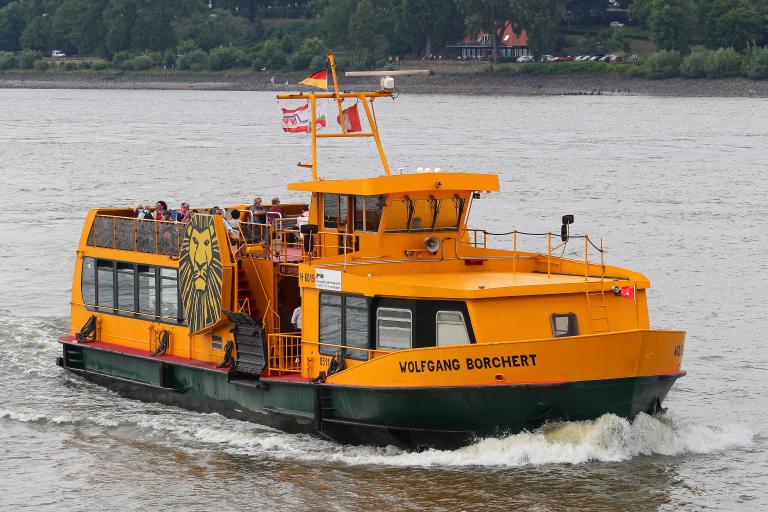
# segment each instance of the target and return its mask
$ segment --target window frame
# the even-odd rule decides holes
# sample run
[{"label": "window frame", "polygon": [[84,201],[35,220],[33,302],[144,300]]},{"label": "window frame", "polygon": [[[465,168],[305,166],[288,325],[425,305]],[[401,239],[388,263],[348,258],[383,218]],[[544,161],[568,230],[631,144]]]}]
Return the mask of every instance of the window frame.
[{"label": "window frame", "polygon": [[[469,335],[469,331],[467,326],[466,319],[463,312],[458,310],[438,310],[435,314],[435,346],[439,347],[442,346],[451,346],[467,344],[471,344],[471,340]],[[440,321],[439,317],[441,313],[446,313],[457,314],[461,316],[461,325],[463,325],[465,341],[461,343],[452,343],[440,344]],[[459,322],[455,322],[451,325],[459,325]]]},{"label": "window frame", "polygon": [[[174,325],[186,325],[185,313],[178,285],[178,268],[152,265],[131,261],[114,260],[92,256],[84,256],[81,260],[81,277],[80,284],[83,297],[83,304],[87,309],[110,315],[132,318]],[[154,275],[155,308],[154,313],[148,313],[140,310],[139,297],[139,267],[147,267],[153,271],[140,274],[145,275],[150,274]],[[126,265],[131,267],[130,272],[133,278],[133,302],[131,311],[123,310],[119,312],[120,306],[118,299],[119,294],[118,285],[118,275],[120,265]],[[161,279],[176,282],[176,315],[174,319],[161,317],[162,305]],[[83,292],[83,281],[85,274],[84,261],[89,258],[94,261],[94,298],[95,304],[91,305],[86,304]],[[100,305],[99,280],[99,268],[108,268],[111,267],[111,284],[112,306]],[[162,270],[175,272],[175,277],[162,275]]]},{"label": "window frame", "polygon": [[[579,335],[579,331],[576,313],[571,312],[567,313],[551,313],[550,320],[552,330],[552,334],[554,338],[570,337]],[[568,318],[568,328],[564,331],[557,329],[556,322],[560,318]]]},{"label": "window frame", "polygon": [[[376,308],[376,324],[375,322],[376,330],[376,335],[375,342],[376,350],[409,350],[413,348],[413,311],[408,308],[398,308],[382,306]],[[409,333],[408,347],[398,348],[388,348],[380,346],[380,326],[379,321],[382,319],[379,313],[387,311],[400,312],[407,312],[409,316],[410,328],[408,329]],[[393,320],[403,320],[398,318],[390,318]]]},{"label": "window frame", "polygon": [[[370,298],[363,295],[357,294],[339,293],[322,291],[319,295],[318,300],[318,339],[319,343],[329,343],[343,347],[340,349],[336,347],[326,347],[319,345],[318,350],[321,355],[328,356],[335,356],[338,351],[341,350],[345,358],[363,361],[369,360],[370,340],[370,306],[371,302]],[[347,298],[363,299],[365,303],[366,333],[365,346],[349,346],[347,338]],[[322,299],[326,297],[339,297],[340,320],[339,340],[333,341],[321,339],[321,323],[323,319],[322,310],[323,306],[333,306],[330,304],[323,304]],[[357,306],[353,306],[357,309],[363,309]]]}]

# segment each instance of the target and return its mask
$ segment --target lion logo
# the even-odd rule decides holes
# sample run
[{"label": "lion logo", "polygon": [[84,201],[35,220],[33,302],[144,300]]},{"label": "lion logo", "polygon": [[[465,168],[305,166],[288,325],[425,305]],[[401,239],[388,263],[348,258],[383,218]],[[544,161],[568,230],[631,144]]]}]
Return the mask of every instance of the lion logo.
[{"label": "lion logo", "polygon": [[179,271],[179,285],[190,333],[196,333],[216,323],[220,317],[223,272],[219,247],[212,216],[194,215],[186,228],[180,252]]}]

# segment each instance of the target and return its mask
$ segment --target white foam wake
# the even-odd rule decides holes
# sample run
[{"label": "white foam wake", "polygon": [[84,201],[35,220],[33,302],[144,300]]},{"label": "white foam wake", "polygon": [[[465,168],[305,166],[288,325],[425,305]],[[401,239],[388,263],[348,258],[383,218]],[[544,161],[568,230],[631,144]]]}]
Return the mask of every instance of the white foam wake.
[{"label": "white foam wake", "polygon": [[342,446],[308,437],[261,431],[230,431],[212,428],[197,430],[196,437],[201,441],[225,445],[228,451],[258,455],[268,452],[278,458],[296,458],[306,460],[330,460],[356,465],[425,466],[515,466],[550,464],[578,464],[593,461],[622,461],[644,455],[661,455],[702,454],[751,446],[754,434],[741,425],[712,426],[679,422],[669,418],[659,418],[641,414],[632,422],[609,413],[595,420],[563,423],[546,427],[530,433],[526,432],[501,438],[488,438],[466,447],[455,450],[429,450],[421,452],[408,452],[391,447],[383,448]]}]

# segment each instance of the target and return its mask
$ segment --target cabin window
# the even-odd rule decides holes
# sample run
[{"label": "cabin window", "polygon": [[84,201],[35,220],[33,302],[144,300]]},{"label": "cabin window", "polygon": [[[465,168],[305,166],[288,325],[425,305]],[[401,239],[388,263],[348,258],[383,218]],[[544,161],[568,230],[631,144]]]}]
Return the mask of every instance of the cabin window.
[{"label": "cabin window", "polygon": [[332,194],[323,194],[324,216],[324,228],[338,228],[338,210],[339,196]]},{"label": "cabin window", "polygon": [[438,311],[436,314],[436,336],[437,346],[457,345],[470,343],[470,342],[463,313],[459,311]]},{"label": "cabin window", "polygon": [[[348,347],[367,349],[369,348],[369,322],[368,303],[366,298],[362,296],[344,296],[344,345]],[[346,357],[359,360],[368,360],[368,354],[367,350],[352,350],[348,348],[346,351]]]},{"label": "cabin window", "polygon": [[348,217],[349,197],[345,195],[329,194],[323,194],[323,221],[324,228],[343,228],[346,226]]},{"label": "cabin window", "polygon": [[97,302],[99,311],[112,313],[114,306],[114,265],[112,261],[102,260],[98,260],[97,265]]},{"label": "cabin window", "polygon": [[[340,345],[342,340],[341,336],[342,332],[341,327],[342,322],[341,305],[341,295],[322,293],[320,295],[319,320],[320,324],[319,329],[319,342]],[[320,345],[319,352],[325,355],[335,355],[339,349],[335,347]]]},{"label": "cabin window", "polygon": [[148,319],[154,319],[157,315],[156,284],[156,267],[139,265],[137,274],[138,286],[138,305],[141,316]]},{"label": "cabin window", "polygon": [[399,350],[411,348],[412,342],[412,313],[409,309],[389,308],[380,307],[377,311],[377,348],[384,350]]},{"label": "cabin window", "polygon": [[412,199],[407,196],[401,200],[394,200],[390,207],[387,228],[387,232],[418,232],[438,230],[456,230],[464,210],[464,199],[458,196],[440,199],[433,197],[425,199]]},{"label": "cabin window", "polygon": [[578,336],[578,328],[576,316],[574,313],[569,313],[565,314],[552,314],[551,319],[553,336],[557,337]]},{"label": "cabin window", "polygon": [[382,214],[385,203],[385,196],[354,196],[354,231],[378,232]]},{"label": "cabin window", "polygon": [[160,316],[166,321],[176,321],[181,319],[179,313],[178,300],[177,270],[166,268],[160,268]]},{"label": "cabin window", "polygon": [[94,258],[86,257],[82,259],[81,278],[81,291],[84,303],[90,310],[96,303],[96,264]]},{"label": "cabin window", "polygon": [[134,264],[130,263],[117,263],[117,272],[116,276],[117,288],[117,314],[125,316],[132,316],[135,309],[134,299],[135,295],[134,284]]}]

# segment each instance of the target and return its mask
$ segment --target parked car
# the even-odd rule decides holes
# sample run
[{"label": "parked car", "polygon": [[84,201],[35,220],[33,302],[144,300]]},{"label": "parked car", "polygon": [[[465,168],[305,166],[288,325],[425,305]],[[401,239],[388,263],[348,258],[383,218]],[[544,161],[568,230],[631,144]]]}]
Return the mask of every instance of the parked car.
[{"label": "parked car", "polygon": [[53,50],[51,53],[51,57],[56,58],[61,58],[66,57],[66,54],[64,52],[57,50]]},{"label": "parked car", "polygon": [[558,57],[553,57],[548,61],[553,63],[560,62],[564,62],[573,61],[575,57],[569,56],[556,56]]},{"label": "parked car", "polygon": [[524,55],[517,58],[516,62],[521,63],[527,63],[534,62],[534,57],[531,55]]},{"label": "parked car", "polygon": [[601,60],[602,56],[600,55],[595,55],[593,56],[589,56],[591,57],[587,60],[593,61],[597,61]]},{"label": "parked car", "polygon": [[614,63],[623,61],[623,59],[622,57],[617,55],[613,55],[609,60],[609,62]]},{"label": "parked car", "polygon": [[612,57],[613,59],[614,55],[609,54],[599,58],[599,61],[604,62],[609,62]]},{"label": "parked car", "polygon": [[547,54],[540,56],[540,62],[551,62],[554,57],[551,55]]},{"label": "parked car", "polygon": [[617,28],[624,27],[624,24],[620,22],[616,21],[613,21],[609,23],[609,26],[613,28]]}]

